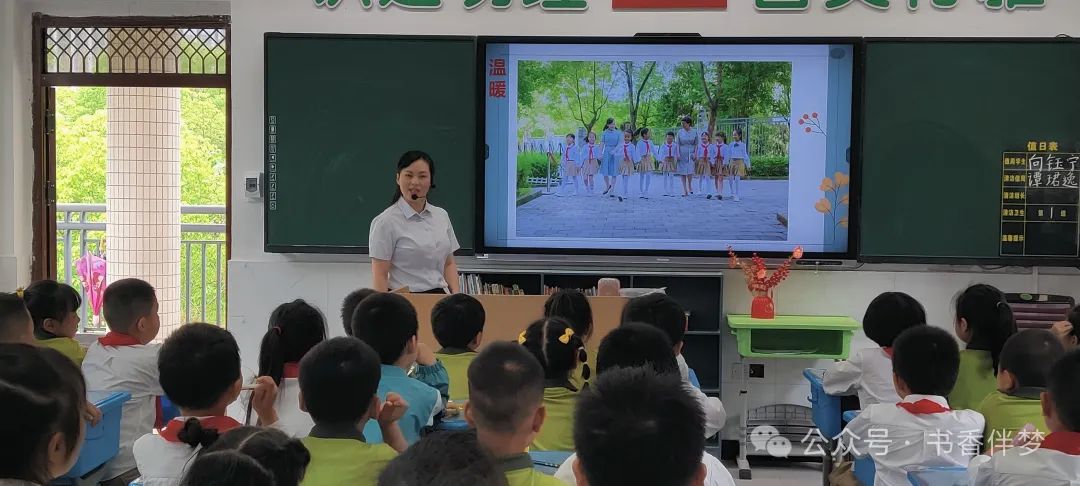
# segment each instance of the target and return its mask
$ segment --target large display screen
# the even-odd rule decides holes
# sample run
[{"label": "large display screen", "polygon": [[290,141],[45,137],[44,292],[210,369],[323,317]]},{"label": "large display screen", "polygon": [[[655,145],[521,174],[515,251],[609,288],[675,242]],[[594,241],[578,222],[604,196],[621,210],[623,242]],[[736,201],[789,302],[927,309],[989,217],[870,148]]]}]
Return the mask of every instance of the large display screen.
[{"label": "large display screen", "polygon": [[813,254],[847,254],[851,196],[850,161],[855,45],[851,44],[597,43],[489,42],[484,45],[484,139],[482,248],[491,251],[567,251],[577,253],[688,253],[725,251],[729,246],[741,251],[788,252],[798,246]]}]

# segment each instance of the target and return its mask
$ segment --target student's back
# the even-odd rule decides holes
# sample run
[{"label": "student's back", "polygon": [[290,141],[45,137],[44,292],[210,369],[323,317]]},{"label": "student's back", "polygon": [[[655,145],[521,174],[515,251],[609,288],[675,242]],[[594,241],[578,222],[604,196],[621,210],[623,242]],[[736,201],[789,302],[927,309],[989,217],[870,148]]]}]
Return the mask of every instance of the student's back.
[{"label": "student's back", "polygon": [[432,310],[431,323],[434,335],[442,348],[435,354],[445,367],[449,378],[449,400],[468,400],[468,367],[475,358],[481,341],[486,318],[485,310],[480,302],[467,294],[454,294],[439,301]]},{"label": "student's back", "polygon": [[164,393],[160,385],[157,362],[160,345],[151,343],[157,336],[160,326],[159,305],[154,288],[147,282],[137,279],[123,279],[110,284],[105,291],[103,301],[103,314],[111,331],[90,346],[82,363],[82,368],[89,389],[97,391],[120,391],[129,393],[132,397],[122,407],[120,438],[120,449],[116,457],[106,465],[103,478],[125,484],[138,477],[132,448],[136,439],[152,432],[157,416],[158,402]]},{"label": "student's back", "polygon": [[[588,344],[593,332],[593,318],[591,306],[586,295],[579,290],[560,290],[553,294],[544,303],[544,317],[559,317],[568,321],[576,334],[581,337],[583,344]],[[571,375],[570,383],[579,389],[583,388],[588,379],[582,375],[587,367],[583,366],[576,369]],[[595,368],[595,353],[586,361],[590,368]]]},{"label": "student's back", "polygon": [[1001,444],[1009,444],[1018,433],[1026,427],[1033,426],[1042,436],[1049,432],[1043,416],[1040,398],[1047,385],[1050,368],[1065,352],[1062,343],[1048,330],[1029,329],[1012,335],[1002,349],[997,380],[997,390],[984,399],[978,410],[986,417],[986,449]]},{"label": "student's back", "polygon": [[588,357],[581,337],[575,333],[568,321],[560,318],[545,318],[531,324],[519,337],[519,342],[534,355],[544,368],[545,382],[543,404],[546,410],[546,419],[543,427],[533,441],[530,449],[540,451],[574,451],[573,436],[574,407],[580,390],[570,382],[572,374],[579,367],[583,368],[582,377],[587,380],[590,374],[587,362]]},{"label": "student's back", "polygon": [[1012,311],[1001,291],[989,285],[979,284],[967,288],[956,298],[956,334],[967,346],[960,354],[959,370],[956,385],[948,397],[950,405],[955,409],[977,409],[984,399],[997,389],[996,371],[1001,350],[1008,338],[1016,333],[1017,329]]},{"label": "student's back", "polygon": [[869,304],[863,319],[863,331],[877,346],[856,350],[848,360],[835,363],[824,373],[823,382],[825,391],[832,395],[846,395],[857,394],[862,408],[877,403],[895,403],[899,401],[892,379],[892,346],[896,337],[908,328],[926,323],[925,311],[922,305],[909,295],[898,292],[887,292],[878,296]]}]

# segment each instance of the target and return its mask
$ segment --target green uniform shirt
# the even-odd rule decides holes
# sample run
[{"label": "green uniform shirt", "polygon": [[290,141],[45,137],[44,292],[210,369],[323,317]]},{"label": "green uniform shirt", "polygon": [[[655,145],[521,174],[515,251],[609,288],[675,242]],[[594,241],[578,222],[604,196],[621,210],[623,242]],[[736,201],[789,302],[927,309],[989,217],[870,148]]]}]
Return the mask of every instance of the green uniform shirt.
[{"label": "green uniform shirt", "polygon": [[986,428],[983,441],[986,446],[990,447],[998,445],[1000,440],[1006,440],[1013,437],[1028,424],[1034,425],[1043,437],[1050,432],[1045,423],[1039,398],[1032,398],[1036,392],[1020,393],[1015,396],[996,391],[985,398],[978,410],[986,419]]},{"label": "green uniform shirt", "polygon": [[974,350],[961,350],[957,382],[947,398],[952,409],[957,410],[977,410],[985,398],[997,390],[996,376],[993,371],[992,357],[988,351]]},{"label": "green uniform shirt", "polygon": [[579,392],[566,382],[566,386],[550,386],[545,388],[543,401],[546,411],[546,419],[540,431],[534,439],[531,445],[531,450],[542,451],[574,451],[573,432],[573,420],[574,410]]},{"label": "green uniform shirt", "polygon": [[369,444],[363,441],[363,436],[355,426],[331,426],[316,424],[308,437],[301,439],[310,453],[311,459],[300,486],[335,486],[339,485],[376,486],[378,477],[387,464],[397,456],[397,452],[385,444]]},{"label": "green uniform shirt", "polygon": [[534,469],[533,463],[531,458],[527,452],[519,455],[507,457],[499,460],[499,466],[506,476],[507,480],[509,486],[565,486],[562,482],[552,476],[546,475]]},{"label": "green uniform shirt", "polygon": [[468,367],[478,354],[474,351],[451,348],[444,348],[437,353],[439,359],[445,368],[449,378],[449,400],[460,401],[467,400],[469,395],[468,374]]},{"label": "green uniform shirt", "polygon": [[64,337],[55,337],[46,339],[36,339],[39,346],[51,348],[58,351],[73,361],[76,365],[81,367],[82,362],[85,356],[85,349],[80,345],[78,341],[72,338]]}]

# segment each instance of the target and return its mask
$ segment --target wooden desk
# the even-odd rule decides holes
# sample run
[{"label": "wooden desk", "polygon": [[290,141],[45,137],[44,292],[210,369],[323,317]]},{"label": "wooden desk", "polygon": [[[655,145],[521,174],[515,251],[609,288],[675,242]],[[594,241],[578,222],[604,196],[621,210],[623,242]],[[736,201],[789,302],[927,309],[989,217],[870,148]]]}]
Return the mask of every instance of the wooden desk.
[{"label": "wooden desk", "polygon": [[[498,341],[516,341],[521,332],[534,321],[543,317],[543,306],[548,297],[537,295],[515,296],[493,295],[475,295],[485,308],[486,318],[482,346],[488,343]],[[593,313],[593,332],[587,344],[590,355],[594,354],[601,340],[613,329],[618,326],[623,308],[628,299],[623,297],[588,297]],[[419,340],[436,351],[440,347],[433,334],[431,326],[431,311],[435,304],[445,296],[429,294],[402,294],[414,305],[418,313],[419,327]]]}]

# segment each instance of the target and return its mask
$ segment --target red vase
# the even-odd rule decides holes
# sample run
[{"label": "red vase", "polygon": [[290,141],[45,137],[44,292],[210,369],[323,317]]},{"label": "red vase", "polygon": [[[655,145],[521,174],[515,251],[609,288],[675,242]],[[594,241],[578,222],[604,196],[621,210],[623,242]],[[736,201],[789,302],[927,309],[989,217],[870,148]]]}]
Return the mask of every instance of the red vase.
[{"label": "red vase", "polygon": [[775,316],[775,311],[773,299],[768,294],[762,294],[760,295],[755,295],[752,301],[751,308],[751,318],[758,319],[773,319]]}]

